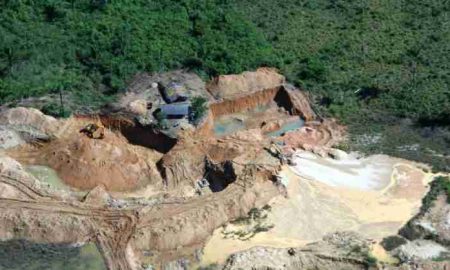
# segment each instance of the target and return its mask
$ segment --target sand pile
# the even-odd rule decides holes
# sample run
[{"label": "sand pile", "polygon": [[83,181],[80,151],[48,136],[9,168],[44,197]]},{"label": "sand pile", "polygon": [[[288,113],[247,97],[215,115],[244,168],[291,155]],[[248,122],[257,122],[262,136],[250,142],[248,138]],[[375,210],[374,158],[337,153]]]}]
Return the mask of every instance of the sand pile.
[{"label": "sand pile", "polygon": [[56,170],[61,178],[69,185],[83,190],[95,188],[98,185],[104,185],[107,190],[112,191],[123,191],[136,189],[150,183],[158,185],[161,181],[155,165],[150,158],[149,161],[135,146],[128,144],[126,139],[111,131],[106,130],[105,134],[105,138],[101,140],[91,139],[84,135],[79,133],[73,133],[66,139],[57,140],[48,145],[43,148],[41,156],[37,158],[37,163],[46,165]]}]

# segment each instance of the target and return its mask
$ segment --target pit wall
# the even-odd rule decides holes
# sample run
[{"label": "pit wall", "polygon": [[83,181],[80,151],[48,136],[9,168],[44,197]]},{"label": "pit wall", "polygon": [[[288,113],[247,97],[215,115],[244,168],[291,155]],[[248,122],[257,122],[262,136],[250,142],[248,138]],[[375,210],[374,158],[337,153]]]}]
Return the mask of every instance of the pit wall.
[{"label": "pit wall", "polygon": [[278,86],[277,88],[267,89],[247,95],[230,100],[226,100],[222,102],[210,104],[210,108],[213,118],[215,118],[224,115],[236,113],[248,110],[256,107],[260,105],[265,105],[273,101],[275,97],[280,90]]},{"label": "pit wall", "polygon": [[79,119],[84,119],[93,123],[101,122],[102,125],[110,129],[119,131],[131,144],[138,145],[149,148],[153,149],[161,153],[166,153],[176,145],[178,139],[171,138],[166,135],[162,133],[156,132],[150,128],[142,127],[138,125],[130,118],[122,116],[93,115],[92,115],[77,115],[76,118]]},{"label": "pit wall", "polygon": [[215,118],[224,115],[236,113],[252,109],[261,105],[266,105],[271,102],[275,101],[279,107],[282,107],[293,115],[300,116],[306,121],[312,121],[316,119],[316,115],[310,106],[307,96],[302,92],[294,88],[294,89],[282,86],[279,87],[267,89],[233,99],[223,101],[210,104],[208,114],[197,128],[196,133],[199,136],[214,136],[213,128]]}]

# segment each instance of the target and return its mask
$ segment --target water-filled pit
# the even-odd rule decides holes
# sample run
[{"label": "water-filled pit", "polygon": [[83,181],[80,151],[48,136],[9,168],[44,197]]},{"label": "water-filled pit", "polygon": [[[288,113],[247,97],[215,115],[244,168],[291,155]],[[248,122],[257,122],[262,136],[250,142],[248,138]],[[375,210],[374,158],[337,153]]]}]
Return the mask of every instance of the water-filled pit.
[{"label": "water-filled pit", "polygon": [[16,239],[0,242],[0,269],[17,270],[78,270],[105,270],[107,269],[102,256],[97,248],[95,244],[91,243],[80,246],[74,246],[59,244],[47,244],[37,243]]}]

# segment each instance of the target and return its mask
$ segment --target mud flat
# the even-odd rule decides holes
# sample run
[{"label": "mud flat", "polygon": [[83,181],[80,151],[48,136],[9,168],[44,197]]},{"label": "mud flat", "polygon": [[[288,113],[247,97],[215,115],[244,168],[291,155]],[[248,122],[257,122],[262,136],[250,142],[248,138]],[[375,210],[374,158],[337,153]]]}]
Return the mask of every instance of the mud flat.
[{"label": "mud flat", "polygon": [[256,246],[264,246],[281,248],[299,246],[320,240],[324,235],[338,231],[355,231],[366,237],[377,241],[386,236],[396,234],[401,227],[418,212],[422,197],[427,193],[427,185],[432,179],[434,175],[423,171],[418,164],[404,160],[382,155],[373,156],[359,160],[353,156],[347,156],[340,160],[320,157],[308,152],[301,151],[296,153],[295,158],[296,166],[286,167],[281,171],[281,177],[288,179],[287,197],[278,196],[270,202],[271,208],[266,221],[274,226],[270,231],[258,233],[255,237],[245,241],[233,239],[223,239],[223,228],[217,229],[205,247],[203,261],[205,265],[209,264],[215,261],[223,262],[230,254]]},{"label": "mud flat", "polygon": [[303,178],[309,179],[323,183],[329,186],[365,190],[382,190],[391,181],[390,176],[392,172],[395,162],[391,157],[384,155],[375,155],[365,158],[359,158],[355,155],[347,155],[342,153],[343,156],[338,160],[336,159],[319,157],[313,153],[304,151],[300,151],[295,154],[294,158],[297,165],[291,168],[295,173]]}]

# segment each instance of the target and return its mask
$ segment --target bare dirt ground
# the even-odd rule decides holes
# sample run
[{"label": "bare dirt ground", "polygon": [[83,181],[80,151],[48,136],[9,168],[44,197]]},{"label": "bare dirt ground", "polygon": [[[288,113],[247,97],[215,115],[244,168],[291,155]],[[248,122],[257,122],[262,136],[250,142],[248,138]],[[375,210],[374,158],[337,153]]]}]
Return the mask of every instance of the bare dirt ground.
[{"label": "bare dirt ground", "polygon": [[[287,191],[287,198],[279,196],[270,202],[272,209],[268,215],[267,222],[275,225],[270,231],[258,233],[255,237],[245,241],[224,238],[221,227],[215,232],[205,247],[204,264],[206,265],[215,261],[223,262],[232,253],[257,246],[266,246],[280,248],[293,247],[320,240],[324,235],[337,231],[355,231],[365,237],[379,241],[384,237],[395,234],[410,219],[418,212],[422,198],[427,192],[426,184],[433,179],[433,174],[425,172],[415,163],[386,156],[374,156],[359,160],[333,160],[315,155],[308,152],[300,152],[295,161],[298,165],[290,168],[286,166],[280,174],[289,180]],[[378,248],[377,253],[383,261],[393,260]]]},{"label": "bare dirt ground", "polygon": [[79,132],[87,123],[91,123],[96,119],[84,119],[75,117],[65,121],[60,129],[55,133],[56,139],[47,144],[36,146],[27,145],[9,150],[7,154],[24,164],[31,165],[43,165],[48,166],[56,170],[65,183],[80,190],[88,190],[103,184],[109,191],[132,191],[143,187],[151,183],[155,185],[162,182],[156,168],[155,163],[161,156],[158,152],[132,145],[119,133],[106,129],[105,138],[100,140],[92,139]]},{"label": "bare dirt ground", "polygon": [[[395,232],[418,210],[420,200],[427,190],[425,186],[432,176],[419,169],[416,164],[387,157],[374,157],[364,160],[346,160],[330,148],[344,137],[345,129],[332,120],[314,121],[315,115],[302,92],[283,85],[284,78],[271,69],[262,69],[255,72],[232,76],[222,76],[207,86],[209,93],[214,96],[207,119],[197,128],[181,129],[177,139],[169,140],[163,136],[158,137],[130,119],[122,119],[106,116],[100,120],[107,128],[104,140],[92,139],[78,132],[83,126],[99,119],[88,116],[58,120],[47,117],[38,112],[21,108],[0,114],[0,125],[16,133],[18,126],[28,125],[44,135],[37,139],[24,138],[0,153],[0,236],[3,240],[19,238],[48,243],[79,243],[94,242],[99,248],[109,269],[144,269],[151,266],[161,270],[169,263],[184,258],[190,262],[187,267],[193,267],[203,249],[203,263],[222,262],[231,253],[256,246],[265,246],[281,248],[296,247],[321,239],[325,234],[340,230],[354,230],[367,237],[378,239]],[[267,217],[267,222],[274,225],[271,230],[259,233],[247,241],[223,239],[220,227],[240,217],[246,216],[252,208],[263,208],[269,201],[272,208]],[[75,189],[86,190],[83,194],[47,186],[26,172],[20,163],[27,165],[44,165],[53,168],[65,183]],[[247,121],[241,131],[218,137],[214,136],[214,121],[235,114]],[[300,148],[320,154],[316,156],[310,153],[294,157],[295,167],[281,167],[282,158],[270,151],[273,141],[284,145],[284,153],[291,153]],[[284,134],[278,138],[268,138],[265,133],[277,128],[292,117],[303,118],[307,121],[304,127]],[[123,102],[135,102],[141,90],[148,94],[152,91],[149,84],[139,82],[139,86]],[[276,104],[277,108],[248,117],[248,111],[269,104]],[[320,266],[328,266],[336,257],[323,261],[322,257],[302,255],[301,260],[317,259]],[[139,135],[139,143],[128,138],[119,126],[126,123],[130,135]],[[171,144],[159,149],[153,148],[149,142]],[[324,159],[329,153],[341,160]],[[359,267],[364,264],[359,258],[354,263]],[[276,253],[286,258],[284,250]],[[283,181],[275,180],[278,172]],[[204,187],[204,178],[210,187]],[[328,238],[326,245],[334,242]]]}]

